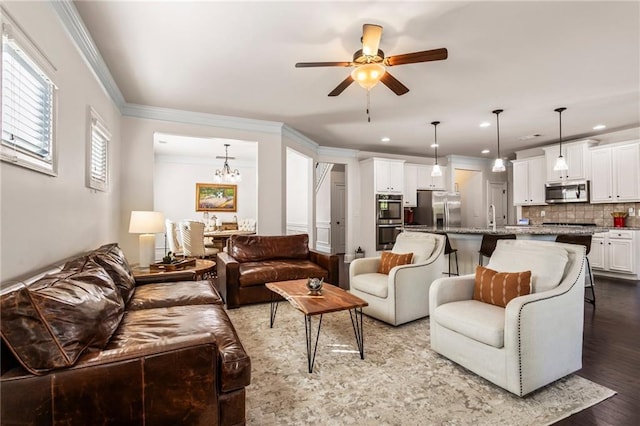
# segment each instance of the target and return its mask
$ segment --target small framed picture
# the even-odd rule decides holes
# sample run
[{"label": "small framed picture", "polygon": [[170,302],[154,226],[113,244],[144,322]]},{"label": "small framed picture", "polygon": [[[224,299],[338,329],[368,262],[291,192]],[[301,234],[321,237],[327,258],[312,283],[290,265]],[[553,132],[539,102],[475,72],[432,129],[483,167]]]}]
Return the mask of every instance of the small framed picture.
[{"label": "small framed picture", "polygon": [[196,211],[201,212],[237,212],[237,185],[214,184],[200,183],[196,183]]}]

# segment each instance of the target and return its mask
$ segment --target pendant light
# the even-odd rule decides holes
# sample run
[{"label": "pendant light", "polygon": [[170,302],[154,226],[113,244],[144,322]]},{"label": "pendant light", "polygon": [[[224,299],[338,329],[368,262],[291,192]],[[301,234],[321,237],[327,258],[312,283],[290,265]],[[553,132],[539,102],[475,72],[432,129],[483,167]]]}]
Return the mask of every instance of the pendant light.
[{"label": "pendant light", "polygon": [[438,164],[438,157],[437,152],[438,148],[437,135],[437,125],[441,123],[438,121],[434,121],[430,123],[434,126],[434,144],[432,145],[435,149],[435,163],[432,169],[431,174],[432,177],[438,177],[442,176],[442,172],[440,167]]},{"label": "pendant light", "polygon": [[500,155],[500,144],[499,121],[499,114],[504,111],[501,109],[497,109],[491,112],[496,114],[497,128],[497,157],[492,168],[492,172],[504,172],[506,169],[503,160]]},{"label": "pendant light", "polygon": [[228,155],[228,148],[231,144],[224,144],[225,150],[225,160],[222,169],[216,169],[214,176],[214,181],[218,183],[224,182],[225,183],[235,183],[241,181],[241,177],[240,173],[238,169],[231,169],[228,163],[229,156]]},{"label": "pendant light", "polygon": [[559,113],[559,155],[555,163],[554,167],[554,171],[564,171],[568,170],[568,165],[565,159],[562,154],[562,112],[566,110],[565,106],[555,109],[554,111]]}]

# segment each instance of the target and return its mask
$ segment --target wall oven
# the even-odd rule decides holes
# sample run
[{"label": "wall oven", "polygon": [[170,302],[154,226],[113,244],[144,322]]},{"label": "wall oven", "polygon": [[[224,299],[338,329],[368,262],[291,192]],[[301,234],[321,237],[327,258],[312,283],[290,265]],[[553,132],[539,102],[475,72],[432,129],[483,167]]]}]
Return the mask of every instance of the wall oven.
[{"label": "wall oven", "polygon": [[376,194],[376,209],[378,221],[383,220],[393,220],[402,221],[403,208],[402,195],[394,195]]},{"label": "wall oven", "polygon": [[398,228],[402,226],[403,208],[402,195],[392,195],[376,194],[376,215],[377,219],[376,228],[376,250],[386,250],[391,249],[399,232]]}]

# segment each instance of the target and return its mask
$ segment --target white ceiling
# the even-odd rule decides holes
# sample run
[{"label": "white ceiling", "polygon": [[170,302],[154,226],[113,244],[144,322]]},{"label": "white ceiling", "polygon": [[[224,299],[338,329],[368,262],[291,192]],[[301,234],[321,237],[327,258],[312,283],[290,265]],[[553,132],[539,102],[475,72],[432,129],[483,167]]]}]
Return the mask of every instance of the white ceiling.
[{"label": "white ceiling", "polygon": [[[428,123],[438,119],[439,155],[457,154],[479,156],[482,149],[489,148],[495,156],[496,136],[494,109],[501,108],[500,129],[502,155],[510,155],[515,150],[556,142],[558,138],[558,115],[553,110],[561,105],[568,108],[563,115],[563,139],[601,134],[591,128],[605,123],[607,132],[640,126],[640,2],[483,2],[328,2],[283,2],[83,1],[74,2],[127,102],[138,104],[286,123],[323,146],[432,157],[433,127]],[[336,98],[326,95],[350,73],[348,68],[294,68],[295,62],[350,61],[354,51],[361,48],[360,39],[363,23],[375,23],[385,27],[380,46],[387,56],[446,47],[450,57],[444,61],[395,66],[388,70],[411,90],[400,97],[381,84],[371,90],[371,124],[365,120],[366,91],[354,83]],[[541,134],[537,139],[519,140],[531,134]],[[478,127],[483,120],[492,123],[488,128]],[[388,144],[379,141],[384,135],[392,139]],[[630,134],[640,138],[637,128]]]}]

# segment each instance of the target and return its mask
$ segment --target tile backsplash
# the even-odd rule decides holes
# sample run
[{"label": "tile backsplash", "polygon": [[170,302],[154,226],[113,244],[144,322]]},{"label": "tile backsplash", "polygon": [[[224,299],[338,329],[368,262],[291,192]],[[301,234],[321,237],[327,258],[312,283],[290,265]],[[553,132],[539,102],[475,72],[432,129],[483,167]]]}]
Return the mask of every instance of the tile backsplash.
[{"label": "tile backsplash", "polygon": [[[623,203],[601,204],[573,203],[541,206],[522,206],[522,217],[530,219],[531,224],[541,224],[544,222],[588,223],[594,223],[598,226],[609,227],[613,227],[613,221],[612,212],[628,212],[629,208],[633,208],[636,215],[626,217],[625,227],[640,227],[640,218],[638,211],[640,208],[640,203]],[[545,216],[541,216],[544,210]]]}]

